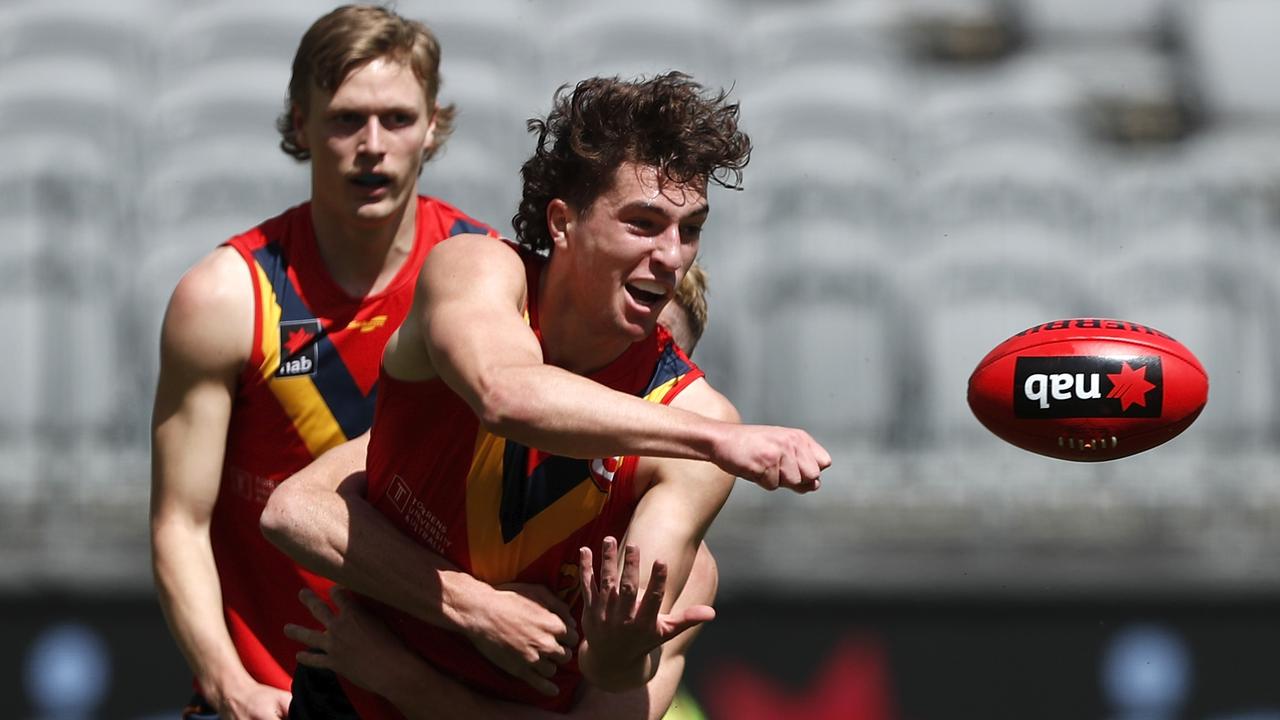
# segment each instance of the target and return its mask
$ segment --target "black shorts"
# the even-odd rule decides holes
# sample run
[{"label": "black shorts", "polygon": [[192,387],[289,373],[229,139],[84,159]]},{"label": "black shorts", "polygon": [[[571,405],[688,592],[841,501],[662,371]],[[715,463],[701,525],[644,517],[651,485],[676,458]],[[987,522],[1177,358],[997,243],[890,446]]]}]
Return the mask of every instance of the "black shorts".
[{"label": "black shorts", "polygon": [[292,699],[289,710],[289,720],[358,720],[358,716],[346,695],[335,673],[328,670],[313,668],[299,664],[296,668],[292,683]]}]

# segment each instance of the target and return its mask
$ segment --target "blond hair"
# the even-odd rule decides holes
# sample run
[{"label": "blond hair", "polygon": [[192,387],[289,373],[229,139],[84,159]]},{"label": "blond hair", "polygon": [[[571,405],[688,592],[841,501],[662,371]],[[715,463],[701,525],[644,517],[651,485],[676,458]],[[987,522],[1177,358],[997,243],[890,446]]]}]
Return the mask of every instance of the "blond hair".
[{"label": "blond hair", "polygon": [[676,289],[674,302],[684,314],[689,336],[686,343],[678,343],[690,354],[705,330],[708,320],[708,309],[706,297],[707,287],[707,275],[703,268],[695,261],[686,272]]},{"label": "blond hair", "polygon": [[405,18],[386,8],[370,5],[344,5],[317,19],[305,33],[295,55],[284,111],[277,119],[277,129],[281,136],[280,148],[287,154],[300,161],[310,159],[310,152],[299,143],[293,117],[295,108],[306,112],[313,87],[331,93],[357,68],[376,59],[385,58],[407,64],[422,84],[428,107],[435,120],[435,143],[423,153],[423,162],[429,161],[453,129],[454,105],[435,107],[441,80],[439,70],[441,50],[438,40],[425,24]]}]

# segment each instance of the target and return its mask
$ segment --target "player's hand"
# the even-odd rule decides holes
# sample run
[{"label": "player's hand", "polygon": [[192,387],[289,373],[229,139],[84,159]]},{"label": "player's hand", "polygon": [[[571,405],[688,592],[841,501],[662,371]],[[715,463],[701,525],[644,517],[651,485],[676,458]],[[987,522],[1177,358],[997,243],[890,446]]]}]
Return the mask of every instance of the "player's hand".
[{"label": "player's hand", "polygon": [[287,691],[268,685],[250,682],[239,687],[225,691],[217,700],[209,698],[211,704],[218,709],[220,718],[224,720],[280,720],[287,717],[292,695]]},{"label": "player's hand", "polygon": [[381,693],[380,681],[386,680],[389,668],[394,667],[399,652],[408,652],[408,648],[390,630],[383,621],[367,611],[342,587],[334,587],[329,595],[338,609],[336,613],[312,590],[304,588],[298,596],[321,626],[318,630],[291,624],[285,626],[283,634],[311,649],[297,653],[299,664],[334,671],[359,686],[376,693]]},{"label": "player's hand", "polygon": [[496,587],[492,596],[469,612],[466,635],[483,656],[499,668],[525,682],[544,695],[555,696],[560,692],[558,686],[550,680],[558,666],[569,661],[578,642],[578,634],[568,606],[542,585],[512,583]]},{"label": "player's hand", "polygon": [[714,448],[714,462],[727,472],[755,483],[769,491],[784,487],[801,494],[820,488],[820,473],[831,465],[831,458],[828,452],[805,431],[791,428],[757,425],[729,425],[724,437]]},{"label": "player's hand", "polygon": [[[656,670],[657,657],[648,657],[663,644],[689,629],[714,618],[715,610],[708,605],[693,605],[678,612],[660,613],[666,589],[667,565],[660,561],[654,561],[647,588],[640,590],[640,552],[632,545],[625,549],[621,571],[618,564],[616,539],[609,537],[604,539],[598,584],[594,578],[592,551],[586,547],[580,548],[580,573],[584,603],[582,622],[584,640],[579,662],[585,677],[601,687],[615,691],[646,682]],[[632,682],[615,685],[614,678],[630,677]],[[643,667],[649,663],[644,672],[629,671]]]}]

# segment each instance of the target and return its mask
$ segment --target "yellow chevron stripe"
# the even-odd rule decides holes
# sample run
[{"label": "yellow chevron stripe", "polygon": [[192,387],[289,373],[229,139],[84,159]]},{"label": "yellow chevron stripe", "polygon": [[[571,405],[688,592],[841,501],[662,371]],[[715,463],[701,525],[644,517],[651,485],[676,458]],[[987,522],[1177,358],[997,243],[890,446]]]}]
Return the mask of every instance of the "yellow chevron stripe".
[{"label": "yellow chevron stripe", "polygon": [[281,310],[270,281],[261,267],[255,263],[260,294],[259,305],[262,309],[262,336],[260,348],[264,358],[260,373],[314,458],[347,439],[320,392],[310,377],[302,376],[282,378],[275,377],[280,361],[280,344],[279,329]]},{"label": "yellow chevron stripe", "polygon": [[608,496],[601,492],[585,475],[582,483],[525,523],[521,532],[509,544],[503,542],[500,519],[500,507],[502,491],[504,440],[482,430],[478,433],[475,456],[467,480],[467,526],[472,575],[492,584],[514,581],[518,574],[571,534],[598,516]]},{"label": "yellow chevron stripe", "polygon": [[645,399],[651,402],[662,403],[666,396],[685,375],[679,375],[656,387],[645,396]]}]

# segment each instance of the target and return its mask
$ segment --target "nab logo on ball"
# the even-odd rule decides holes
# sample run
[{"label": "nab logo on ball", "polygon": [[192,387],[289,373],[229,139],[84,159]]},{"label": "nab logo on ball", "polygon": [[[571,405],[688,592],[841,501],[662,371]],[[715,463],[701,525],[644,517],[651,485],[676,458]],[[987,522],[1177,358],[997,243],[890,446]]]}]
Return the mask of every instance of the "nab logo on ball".
[{"label": "nab logo on ball", "polygon": [[276,375],[281,378],[314,375],[318,365],[318,350],[316,342],[321,332],[321,324],[317,318],[297,321],[284,321],[279,324],[280,350],[279,349],[280,362]]},{"label": "nab logo on ball", "polygon": [[1013,396],[1015,417],[1029,419],[1070,418],[1157,418],[1161,416],[1163,401],[1163,375],[1161,358],[1157,356],[1127,358],[1076,356],[1033,356],[1016,358]]},{"label": "nab logo on ball", "polygon": [[1105,318],[1075,318],[1038,324],[1016,334],[995,347],[978,364],[969,380],[968,403],[978,421],[994,434],[1012,444],[1032,452],[1072,461],[1099,461],[1116,459],[1151,449],[1178,435],[1196,419],[1208,400],[1208,379],[1201,364],[1185,346],[1170,336],[1147,325]]}]

